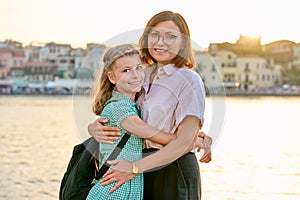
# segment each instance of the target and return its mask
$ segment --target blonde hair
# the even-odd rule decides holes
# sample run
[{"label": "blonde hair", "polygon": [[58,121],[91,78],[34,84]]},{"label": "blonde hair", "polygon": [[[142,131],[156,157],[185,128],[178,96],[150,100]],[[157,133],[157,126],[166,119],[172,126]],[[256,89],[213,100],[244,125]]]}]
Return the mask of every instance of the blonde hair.
[{"label": "blonde hair", "polygon": [[94,98],[92,107],[93,111],[96,115],[100,115],[107,101],[111,98],[113,89],[114,89],[114,84],[111,83],[107,75],[107,73],[113,71],[114,64],[116,60],[122,57],[132,55],[139,54],[139,52],[135,46],[131,44],[121,44],[123,45],[118,45],[109,49],[104,53],[103,58],[103,67],[100,73],[97,83],[96,87],[94,87],[93,92],[93,94]]}]

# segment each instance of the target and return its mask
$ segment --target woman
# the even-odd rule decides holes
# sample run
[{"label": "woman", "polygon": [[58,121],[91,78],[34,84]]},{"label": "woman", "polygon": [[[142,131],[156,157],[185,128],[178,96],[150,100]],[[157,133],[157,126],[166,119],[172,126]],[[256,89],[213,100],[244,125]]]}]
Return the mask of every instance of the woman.
[{"label": "woman", "polygon": [[[124,160],[111,161],[110,163],[116,165],[115,168],[107,172],[103,177],[101,184],[105,185],[117,182],[110,192],[112,192],[125,182],[144,171],[144,199],[201,199],[201,186],[199,166],[195,155],[191,149],[194,145],[195,141],[203,124],[203,119],[205,103],[205,93],[203,83],[199,75],[191,70],[194,66],[194,59],[192,51],[189,28],[185,20],[180,14],[169,11],[163,11],[153,16],[149,21],[140,39],[139,44],[141,50],[143,62],[149,65],[146,70],[146,81],[144,85],[145,94],[140,97],[138,101],[142,107],[142,117],[145,122],[158,129],[171,133],[176,134],[176,138],[164,147],[148,140],[144,140],[144,152],[152,154],[132,163]],[[100,130],[100,135],[105,135],[107,131],[116,130],[110,127],[106,128],[99,125],[99,121],[96,121],[89,126],[89,131],[97,140],[97,131]],[[201,161],[209,162],[212,156],[208,152]],[[202,135],[205,143],[210,145],[211,139]]]}]

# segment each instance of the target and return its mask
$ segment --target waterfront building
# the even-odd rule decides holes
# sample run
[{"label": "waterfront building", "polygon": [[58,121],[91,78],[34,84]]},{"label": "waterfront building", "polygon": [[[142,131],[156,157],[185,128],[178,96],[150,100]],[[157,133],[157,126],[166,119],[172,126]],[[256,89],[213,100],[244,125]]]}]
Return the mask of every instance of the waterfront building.
[{"label": "waterfront building", "polygon": [[23,69],[25,61],[25,55],[23,49],[12,49],[8,47],[1,47],[0,50],[0,79],[7,79],[10,74],[10,72],[13,68],[13,71],[19,71]]},{"label": "waterfront building", "polygon": [[236,64],[237,62],[237,80],[240,84],[241,91],[266,91],[271,88],[281,85],[281,65],[275,64],[272,60],[268,60],[262,57],[255,55],[248,55],[244,56],[237,57]]},{"label": "waterfront building", "polygon": [[59,44],[52,42],[51,43],[47,43],[45,46],[40,49],[39,56],[39,61],[42,62],[49,62],[57,65],[57,75],[61,78],[69,78],[73,76],[74,67],[75,59],[71,54],[72,47],[68,44]]},{"label": "waterfront building", "polygon": [[199,74],[202,78],[206,87],[209,91],[211,93],[217,93],[218,91],[222,86],[221,67],[221,59],[219,56],[215,55],[211,55],[207,52],[201,51],[194,51],[195,58],[196,64],[195,71],[199,73]]},{"label": "waterfront building", "polygon": [[215,53],[221,58],[221,69],[222,79],[224,82],[228,82],[233,83],[237,82],[237,65],[236,63],[237,55],[231,51],[223,49]]},{"label": "waterfront building", "polygon": [[57,65],[53,63],[49,62],[28,62],[25,64],[24,71],[24,79],[28,81],[41,83],[49,81],[53,81],[56,75],[57,71]]},{"label": "waterfront building", "polygon": [[[43,46],[39,46],[31,44],[28,46],[27,46],[24,48],[25,58],[27,62],[35,62],[40,61],[39,54],[40,54],[40,50],[42,47]],[[38,43],[38,45],[42,45],[40,44]]]}]

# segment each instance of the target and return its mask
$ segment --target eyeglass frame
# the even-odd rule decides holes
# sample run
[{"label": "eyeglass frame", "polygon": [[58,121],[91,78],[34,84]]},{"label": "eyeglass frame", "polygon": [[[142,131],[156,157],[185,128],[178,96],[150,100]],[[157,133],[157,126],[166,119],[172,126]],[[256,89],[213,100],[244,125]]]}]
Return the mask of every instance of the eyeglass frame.
[{"label": "eyeglass frame", "polygon": [[[181,36],[169,33],[166,33],[162,36],[158,33],[160,32],[151,32],[147,34],[148,40],[150,42],[153,44],[155,44],[159,42],[162,37],[162,41],[165,44],[169,46],[173,45],[178,37],[182,37]],[[165,38],[167,36],[171,36],[171,37],[173,41],[172,43],[166,43]],[[151,39],[148,39],[152,36],[153,36],[156,35],[157,37],[157,38],[155,42],[151,41]]]}]

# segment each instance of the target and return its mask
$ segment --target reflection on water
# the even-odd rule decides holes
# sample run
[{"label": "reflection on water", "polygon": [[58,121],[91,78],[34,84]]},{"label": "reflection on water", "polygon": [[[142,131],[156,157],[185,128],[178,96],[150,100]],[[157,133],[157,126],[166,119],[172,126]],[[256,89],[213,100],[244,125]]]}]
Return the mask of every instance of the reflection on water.
[{"label": "reflection on water", "polygon": [[[299,133],[300,127],[297,115],[300,111],[300,97],[274,97],[252,98],[228,97],[226,103],[226,120],[222,134],[213,151],[213,161],[207,164],[200,164],[202,180],[204,200],[218,200],[279,199],[300,199],[300,152],[299,143],[300,137]],[[80,139],[77,134],[74,122],[71,96],[54,97],[28,96],[0,96],[0,111],[1,115],[0,126],[0,199],[27,199],[34,200],[46,199],[57,200],[59,185],[72,151],[73,145],[79,143]]]}]

